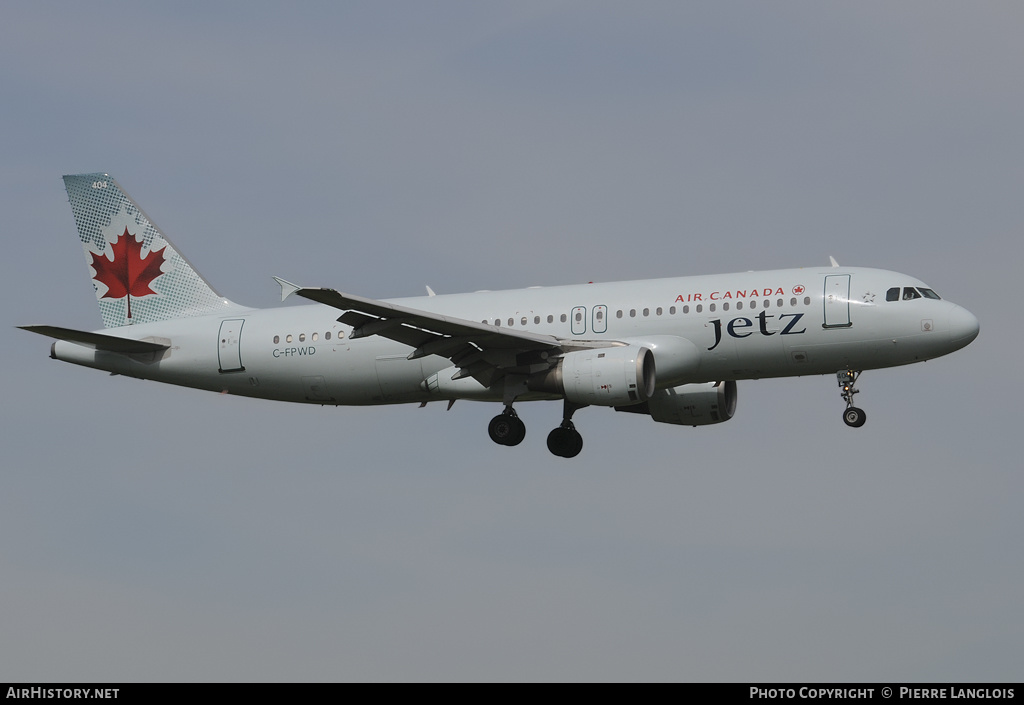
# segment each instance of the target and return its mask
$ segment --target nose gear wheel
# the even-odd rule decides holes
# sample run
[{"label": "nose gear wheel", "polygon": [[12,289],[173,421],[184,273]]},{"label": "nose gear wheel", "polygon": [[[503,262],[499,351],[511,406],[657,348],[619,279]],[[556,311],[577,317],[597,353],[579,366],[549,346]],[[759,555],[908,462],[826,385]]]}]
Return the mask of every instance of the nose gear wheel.
[{"label": "nose gear wheel", "polygon": [[861,409],[853,405],[853,396],[860,392],[855,388],[855,384],[862,372],[851,370],[842,370],[837,372],[837,381],[841,390],[841,395],[847,406],[843,413],[843,419],[845,424],[854,428],[858,428],[864,425],[866,421],[866,413]]}]

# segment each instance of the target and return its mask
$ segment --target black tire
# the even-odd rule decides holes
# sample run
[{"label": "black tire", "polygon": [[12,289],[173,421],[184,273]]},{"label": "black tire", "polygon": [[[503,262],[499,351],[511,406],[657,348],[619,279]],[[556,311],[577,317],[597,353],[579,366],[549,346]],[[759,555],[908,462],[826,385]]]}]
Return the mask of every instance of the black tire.
[{"label": "black tire", "polygon": [[559,427],[551,431],[547,439],[547,445],[550,452],[558,457],[570,458],[574,457],[580,453],[583,443],[581,435],[574,429]]},{"label": "black tire", "polygon": [[517,417],[512,417],[513,434],[511,438],[507,441],[506,445],[513,446],[520,444],[524,440],[526,433],[525,423]]},{"label": "black tire", "polygon": [[517,417],[503,413],[494,417],[490,422],[488,428],[488,432],[491,440],[498,444],[508,446],[514,446],[520,444],[525,437],[526,431],[525,424]]},{"label": "black tire", "polygon": [[848,407],[843,414],[843,420],[849,427],[858,428],[864,425],[866,421],[866,414],[862,409],[855,407]]}]

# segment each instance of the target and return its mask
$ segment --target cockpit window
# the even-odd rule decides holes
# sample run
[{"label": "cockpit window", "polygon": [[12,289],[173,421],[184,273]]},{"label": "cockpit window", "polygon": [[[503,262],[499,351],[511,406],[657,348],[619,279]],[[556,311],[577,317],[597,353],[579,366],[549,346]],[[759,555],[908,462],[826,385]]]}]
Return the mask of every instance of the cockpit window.
[{"label": "cockpit window", "polygon": [[886,301],[897,301],[901,299],[905,301],[923,298],[935,300],[941,300],[941,297],[932,290],[924,287],[902,287],[902,297],[900,287],[892,287],[887,290],[886,295]]}]

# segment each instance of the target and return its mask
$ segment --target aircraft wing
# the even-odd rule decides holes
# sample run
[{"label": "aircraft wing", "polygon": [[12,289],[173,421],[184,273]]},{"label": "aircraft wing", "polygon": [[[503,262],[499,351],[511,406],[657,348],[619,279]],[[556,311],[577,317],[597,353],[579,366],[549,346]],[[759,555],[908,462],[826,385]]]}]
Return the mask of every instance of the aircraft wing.
[{"label": "aircraft wing", "polygon": [[353,327],[350,339],[378,335],[415,348],[408,356],[410,360],[431,355],[438,355],[450,359],[459,369],[453,380],[472,376],[485,386],[490,386],[507,373],[530,374],[544,370],[553,365],[557,356],[571,350],[622,345],[614,341],[562,340],[553,336],[491,325],[344,293],[327,288],[300,287],[275,277],[282,288],[282,300],[292,294],[345,311],[337,320]]}]

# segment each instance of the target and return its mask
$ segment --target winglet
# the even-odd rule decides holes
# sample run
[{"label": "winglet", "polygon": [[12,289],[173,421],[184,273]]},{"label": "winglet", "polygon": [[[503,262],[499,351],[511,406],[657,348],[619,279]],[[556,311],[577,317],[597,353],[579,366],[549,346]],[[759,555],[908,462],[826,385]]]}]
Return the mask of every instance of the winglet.
[{"label": "winglet", "polygon": [[303,288],[276,276],[273,279],[281,286],[281,301],[286,300],[289,296]]},{"label": "winglet", "polygon": [[831,266],[834,268],[839,268],[840,266],[839,264],[834,257],[830,255],[829,259],[830,259]]}]

